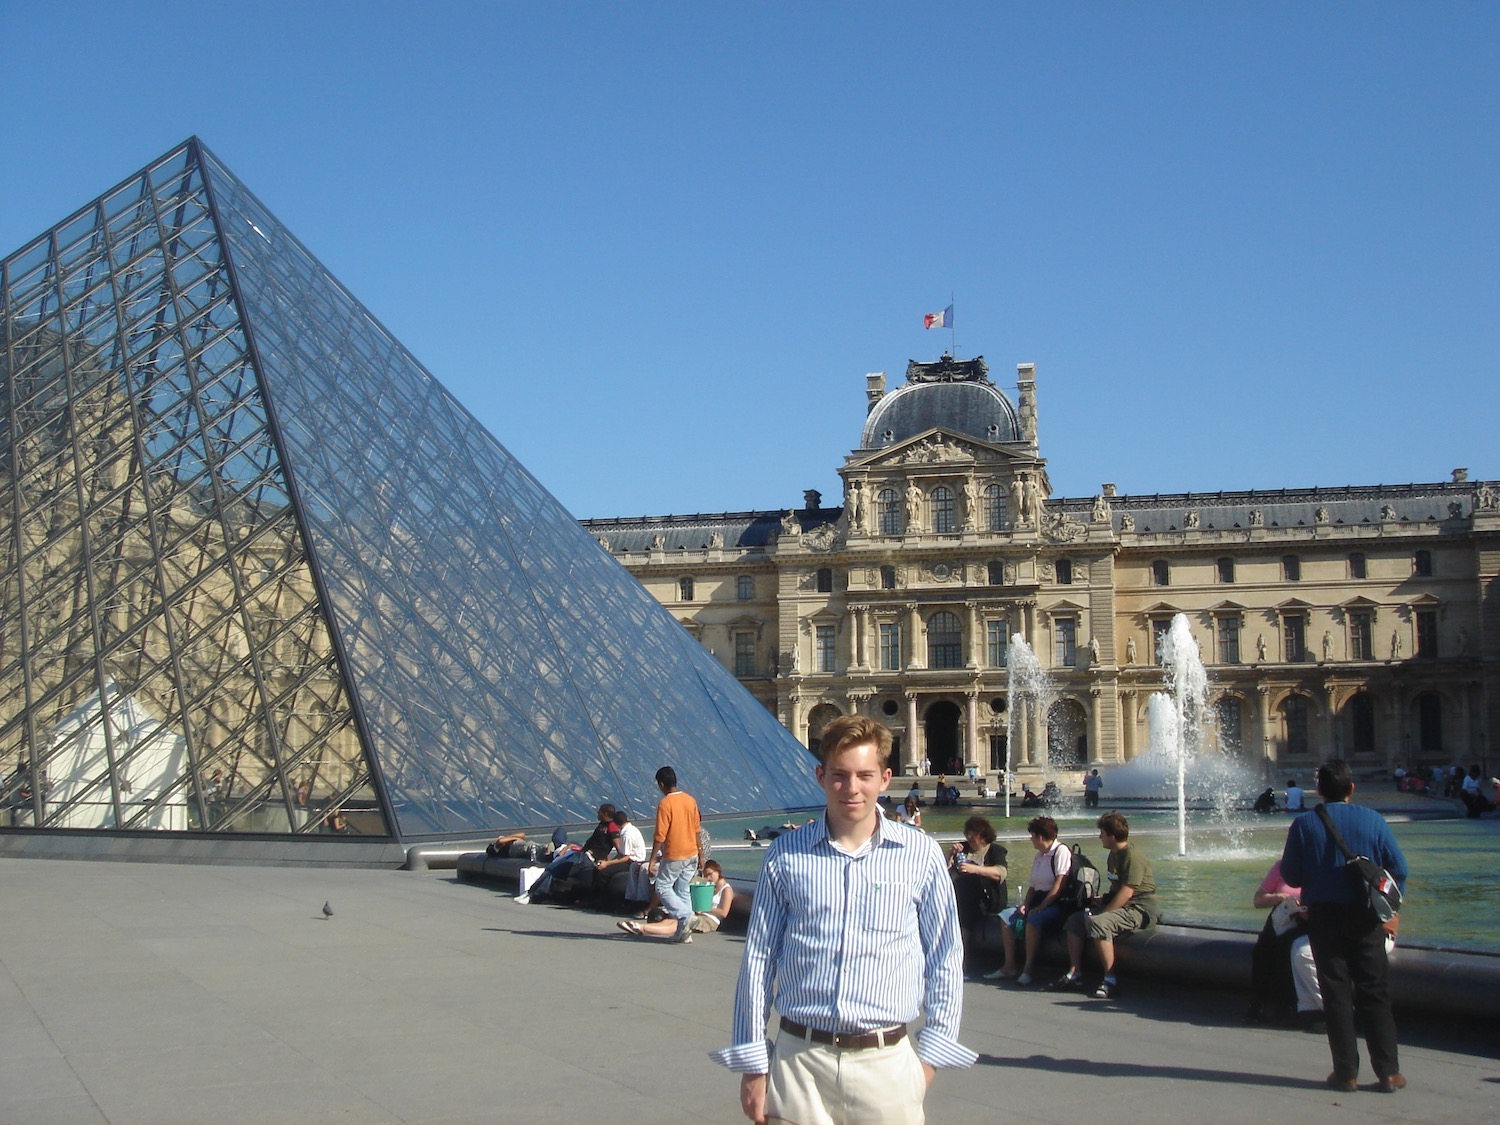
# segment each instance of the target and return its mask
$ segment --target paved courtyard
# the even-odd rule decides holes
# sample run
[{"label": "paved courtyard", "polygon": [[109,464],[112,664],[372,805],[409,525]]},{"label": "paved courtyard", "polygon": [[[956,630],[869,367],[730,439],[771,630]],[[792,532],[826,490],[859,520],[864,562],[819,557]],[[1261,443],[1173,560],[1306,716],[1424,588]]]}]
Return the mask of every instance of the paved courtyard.
[{"label": "paved courtyard", "polygon": [[[0,1122],[133,1125],[304,1123],[556,1123],[599,1119],[658,1123],[738,1120],[736,1078],[708,1062],[704,1052],[727,1042],[730,1000],[742,945],[737,936],[707,935],[682,948],[623,938],[607,915],[519,904],[490,887],[458,883],[452,874],[0,859]],[[1400,1095],[1335,1095],[1321,1085],[1330,1063],[1322,1037],[1240,1026],[1241,999],[1231,995],[1130,992],[1108,1004],[971,983],[967,991],[963,1041],[983,1056],[972,1071],[942,1073],[927,1103],[934,1125],[1109,1122],[1471,1122],[1500,1119],[1500,1026],[1403,1025],[1403,1069],[1412,1085]]]}]

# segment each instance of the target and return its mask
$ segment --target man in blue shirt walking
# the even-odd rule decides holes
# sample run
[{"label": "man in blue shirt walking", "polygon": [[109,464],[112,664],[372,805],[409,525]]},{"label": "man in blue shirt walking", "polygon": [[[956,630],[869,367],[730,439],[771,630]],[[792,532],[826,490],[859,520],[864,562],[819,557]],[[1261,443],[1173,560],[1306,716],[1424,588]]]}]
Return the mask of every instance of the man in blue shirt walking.
[{"label": "man in blue shirt walking", "polygon": [[[940,846],[919,830],[884,818],[877,800],[890,783],[891,732],[879,723],[861,716],[846,716],[830,724],[822,738],[816,775],[828,801],[825,816],[777,838],[769,850],[756,888],[734,1008],[733,1045],[711,1056],[742,1075],[740,1097],[743,1113],[756,1124],[773,1118],[815,1125],[921,1125],[923,1099],[937,1067],[971,1066],[977,1056],[957,1042],[962,1006],[962,951],[954,893]],[[768,1012],[773,1005],[781,1017],[774,1045],[766,1040]],[[907,1025],[921,1014],[925,1021],[914,1046]]]},{"label": "man in blue shirt walking", "polygon": [[[1302,887],[1302,900],[1308,909],[1309,938],[1321,988],[1333,1069],[1327,1080],[1329,1087],[1349,1093],[1356,1089],[1359,1064],[1355,1011],[1357,1006],[1379,1091],[1391,1093],[1407,1085],[1399,1069],[1396,1030],[1389,997],[1385,930],[1395,922],[1382,925],[1368,901],[1368,893],[1346,873],[1344,858],[1315,810],[1298,816],[1289,830],[1281,863],[1281,876],[1289,885]],[[1349,849],[1385,868],[1401,886],[1407,875],[1406,862],[1383,818],[1376,812],[1349,803],[1356,786],[1347,762],[1332,759],[1317,769],[1317,790]]]}]

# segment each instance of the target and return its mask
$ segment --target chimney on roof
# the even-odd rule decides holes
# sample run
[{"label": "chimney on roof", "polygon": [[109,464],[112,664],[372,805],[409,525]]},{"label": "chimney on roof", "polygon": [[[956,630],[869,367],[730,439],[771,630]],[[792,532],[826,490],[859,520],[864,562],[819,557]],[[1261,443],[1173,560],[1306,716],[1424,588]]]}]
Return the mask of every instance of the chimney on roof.
[{"label": "chimney on roof", "polygon": [[1467,482],[1468,478],[1468,471],[1467,467],[1461,467],[1452,469],[1452,479],[1454,483],[1460,483]]},{"label": "chimney on roof", "polygon": [[885,383],[886,377],[885,372],[867,373],[867,415],[873,411],[876,405],[885,395]]},{"label": "chimney on roof", "polygon": [[1101,485],[1101,489],[1104,496],[1108,498],[1116,496],[1116,484],[1111,482],[1106,482]]},{"label": "chimney on roof", "polygon": [[1035,452],[1037,448],[1037,418],[1035,372],[1035,363],[1023,363],[1017,365],[1019,419],[1021,432],[1021,439]]},{"label": "chimney on roof", "polygon": [[804,510],[810,512],[817,511],[821,506],[821,495],[820,491],[814,489],[804,490]]}]

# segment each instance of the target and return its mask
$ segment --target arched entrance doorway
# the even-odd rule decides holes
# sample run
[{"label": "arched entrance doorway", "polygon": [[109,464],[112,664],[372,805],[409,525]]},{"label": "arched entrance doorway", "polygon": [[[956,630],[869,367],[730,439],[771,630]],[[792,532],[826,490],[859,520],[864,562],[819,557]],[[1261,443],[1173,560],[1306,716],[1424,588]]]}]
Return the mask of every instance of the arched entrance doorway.
[{"label": "arched entrance doorway", "polygon": [[828,726],[842,714],[834,705],[824,703],[814,707],[808,716],[807,725],[808,732],[807,745],[814,755],[818,755],[822,735]]},{"label": "arched entrance doorway", "polygon": [[923,720],[926,756],[932,764],[933,772],[939,774],[961,773],[964,767],[962,756],[962,743],[960,735],[961,709],[952,701],[940,700],[927,707]]},{"label": "arched entrance doorway", "polygon": [[1048,752],[1047,771],[1049,775],[1054,771],[1081,768],[1088,760],[1087,719],[1082,705],[1075,700],[1066,699],[1057,701],[1049,710],[1047,737]]}]

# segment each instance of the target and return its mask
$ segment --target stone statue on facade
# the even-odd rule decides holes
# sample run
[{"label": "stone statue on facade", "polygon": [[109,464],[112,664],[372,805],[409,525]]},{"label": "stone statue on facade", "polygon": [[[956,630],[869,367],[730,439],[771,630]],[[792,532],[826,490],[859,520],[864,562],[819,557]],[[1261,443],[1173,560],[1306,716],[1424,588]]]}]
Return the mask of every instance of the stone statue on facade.
[{"label": "stone statue on facade", "polygon": [[800,534],[800,526],[793,511],[788,510],[783,517],[780,524],[780,534],[784,536],[796,535]]},{"label": "stone statue on facade", "polygon": [[1133,532],[1137,529],[1134,517],[1130,512],[1122,513],[1121,526],[1121,532]]},{"label": "stone statue on facade", "polygon": [[1403,642],[1399,630],[1392,632],[1391,643],[1391,660],[1398,660],[1402,658],[1403,648]]},{"label": "stone statue on facade", "polygon": [[1090,667],[1098,666],[1101,660],[1100,653],[1100,643],[1097,635],[1092,635],[1089,640],[1088,647],[1090,658]]},{"label": "stone statue on facade", "polygon": [[915,482],[910,482],[906,488],[905,497],[907,526],[908,532],[915,532],[921,527],[922,500],[922,491]]},{"label": "stone statue on facade", "polygon": [[1024,478],[1018,474],[1011,479],[1010,488],[1012,502],[1011,506],[1016,524],[1023,524],[1027,521],[1026,506],[1026,491]]},{"label": "stone statue on facade", "polygon": [[606,551],[610,551],[610,543],[608,537],[605,535],[600,534],[595,537],[600,546]]},{"label": "stone statue on facade", "polygon": [[964,502],[964,510],[962,527],[964,531],[973,531],[977,528],[980,502],[978,487],[973,478],[969,477],[965,480],[962,490]]},{"label": "stone statue on facade", "polygon": [[1394,507],[1387,503],[1380,506],[1379,518],[1383,521],[1392,521],[1396,519],[1396,513]]},{"label": "stone statue on facade", "polygon": [[1137,646],[1135,638],[1132,636],[1127,638],[1125,652],[1127,665],[1132,665],[1136,663],[1137,655]]},{"label": "stone statue on facade", "polygon": [[1325,631],[1321,640],[1322,658],[1324,662],[1331,662],[1333,654],[1333,639],[1330,631]]},{"label": "stone statue on facade", "polygon": [[1112,514],[1111,508],[1107,499],[1102,494],[1095,497],[1093,501],[1091,515],[1091,522],[1097,524],[1110,523]]},{"label": "stone statue on facade", "polygon": [[1267,645],[1263,634],[1258,634],[1256,641],[1257,662],[1263,663],[1267,661]]},{"label": "stone statue on facade", "polygon": [[1330,515],[1328,508],[1324,506],[1319,506],[1314,513],[1316,523],[1320,525],[1325,525],[1329,523]]},{"label": "stone statue on facade", "polygon": [[724,545],[724,538],[722,532],[715,530],[710,534],[709,545],[710,549],[721,549]]},{"label": "stone statue on facade", "polygon": [[652,536],[651,549],[655,551],[665,550],[665,540],[664,535],[659,533]]},{"label": "stone statue on facade", "polygon": [[1196,511],[1189,511],[1185,513],[1184,524],[1185,529],[1192,530],[1200,528],[1200,514]]},{"label": "stone statue on facade", "polygon": [[1474,491],[1473,498],[1475,511],[1493,511],[1500,507],[1500,493],[1488,484],[1482,484]]},{"label": "stone statue on facade", "polygon": [[1264,512],[1260,509],[1252,509],[1249,513],[1249,525],[1252,527],[1264,527]]},{"label": "stone statue on facade", "polygon": [[863,482],[857,478],[848,482],[846,490],[846,514],[849,528],[856,533],[866,531],[865,524],[866,513],[865,490]]}]

